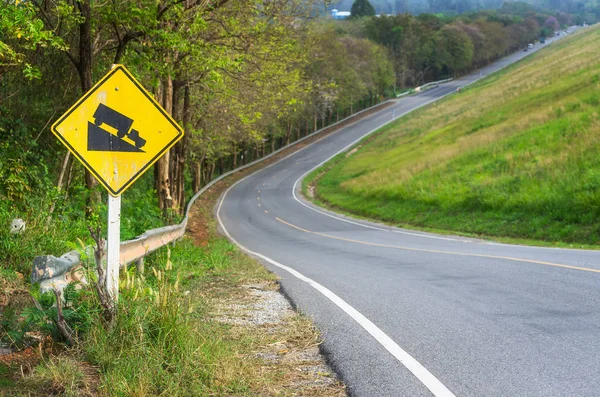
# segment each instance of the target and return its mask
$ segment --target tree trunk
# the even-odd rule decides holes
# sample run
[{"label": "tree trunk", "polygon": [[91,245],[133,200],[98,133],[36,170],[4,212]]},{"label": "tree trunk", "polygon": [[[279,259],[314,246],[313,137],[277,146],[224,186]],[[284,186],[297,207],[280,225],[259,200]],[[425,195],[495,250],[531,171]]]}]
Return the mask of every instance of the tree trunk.
[{"label": "tree trunk", "polygon": [[305,120],[305,131],[306,135],[310,134],[309,127],[309,122],[308,118],[306,119]]},{"label": "tree trunk", "polygon": [[210,169],[210,173],[209,173],[207,178],[206,179],[207,182],[212,181],[216,165],[217,164],[213,161]]},{"label": "tree trunk", "polygon": [[290,144],[290,140],[292,132],[292,122],[289,122],[287,127],[286,134],[284,142],[285,147],[286,146]]},{"label": "tree trunk", "polygon": [[65,192],[64,199],[66,200],[68,197],[68,193],[69,189],[73,176],[73,169],[75,161],[72,159],[67,173],[67,177],[64,190]]},{"label": "tree trunk", "polygon": [[[158,193],[159,191],[159,168],[158,163],[159,162],[155,163],[153,167],[154,171],[154,188]],[[160,81],[156,88],[155,97],[155,99],[160,103],[164,102],[163,101],[163,87]],[[159,198],[160,200],[160,195]]]},{"label": "tree trunk", "polygon": [[[173,198],[172,205],[174,209],[177,209],[179,201],[178,192],[178,174],[177,176],[178,168],[177,164],[178,158],[178,153],[180,149],[181,140],[170,149],[169,160],[169,176],[171,191],[171,197]],[[173,87],[171,110],[171,115],[177,122],[181,123],[181,120],[179,108],[181,85],[176,81],[172,81]]]},{"label": "tree trunk", "polygon": [[192,184],[192,189],[194,193],[198,192],[200,189],[201,180],[202,176],[202,163],[201,161],[197,161],[194,165],[193,171]]},{"label": "tree trunk", "polygon": [[203,152],[201,157],[194,165],[192,173],[192,189],[194,194],[198,192],[203,185],[203,180],[207,180],[206,179],[203,174],[206,172],[203,166],[205,161],[206,153],[207,152]]},{"label": "tree trunk", "polygon": [[[179,182],[178,186],[179,192],[179,205],[182,210],[182,212],[185,205],[185,174],[186,158],[188,150],[189,138],[189,130],[181,140],[180,155],[178,160],[179,173],[178,171]],[[191,120],[191,106],[190,89],[189,84],[186,84],[184,88],[184,97],[182,113],[183,128],[188,130]]]},{"label": "tree trunk", "polygon": [[[83,95],[90,90],[92,86],[92,44],[92,28],[90,0],[83,0],[77,4],[80,14],[83,19],[79,26],[79,45],[78,50],[79,56],[77,68],[80,79],[80,84]],[[86,212],[89,216],[100,201],[101,197],[100,191],[97,188],[98,182],[90,171],[85,168],[85,180],[89,194],[86,201]]]},{"label": "tree trunk", "polygon": [[[189,140],[190,135],[188,131],[181,140],[181,148],[179,161],[178,166],[179,164],[179,204],[183,211],[186,202],[185,193],[185,176],[186,158],[188,150]],[[186,84],[184,90],[184,98],[182,120],[184,125],[183,127],[185,131],[191,123],[191,97],[189,84]]]},{"label": "tree trunk", "polygon": [[[186,155],[189,138],[189,134],[184,134],[181,140],[177,142],[171,152],[171,176],[172,186],[173,208],[177,209],[182,215],[185,204],[185,167]],[[190,99],[189,86],[179,83],[174,84],[173,103],[173,112],[177,119],[182,119],[183,128],[186,129],[190,121]],[[184,89],[184,95],[183,108],[181,112],[179,110],[179,98],[182,86]]]},{"label": "tree trunk", "polygon": [[64,157],[63,162],[59,176],[57,183],[57,187],[58,191],[62,190],[62,188],[64,177],[68,168],[68,164],[70,159],[70,151],[67,150],[67,151]]},{"label": "tree trunk", "polygon": [[[170,154],[168,150],[157,162],[157,172],[158,182],[157,180],[159,205],[160,209],[166,213],[167,209],[172,208],[173,198],[172,200],[169,176],[169,170]],[[168,114],[172,114],[172,102],[173,86],[171,77],[169,76],[164,83],[162,100],[163,106]]]},{"label": "tree trunk", "polygon": [[[70,158],[70,151],[67,150],[67,151],[64,157],[63,162],[57,183],[57,190],[60,192],[62,189],[63,182],[66,172],[67,171]],[[49,209],[49,214],[52,214],[54,211],[56,203],[56,201],[54,201],[51,205]],[[72,163],[71,161],[71,165],[72,167]]]}]

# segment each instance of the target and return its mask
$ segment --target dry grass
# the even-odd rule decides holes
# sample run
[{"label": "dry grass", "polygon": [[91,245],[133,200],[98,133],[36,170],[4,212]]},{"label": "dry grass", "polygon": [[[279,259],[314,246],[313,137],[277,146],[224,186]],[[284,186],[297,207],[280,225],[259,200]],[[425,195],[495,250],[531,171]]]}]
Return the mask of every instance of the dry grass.
[{"label": "dry grass", "polygon": [[[209,296],[215,294],[219,298],[213,301],[212,310],[208,318],[228,326],[228,333],[231,338],[248,342],[244,351],[240,353],[253,381],[250,386],[254,393],[263,396],[345,396],[345,388],[330,371],[319,352],[320,339],[317,332],[309,319],[294,312],[285,299],[278,291],[278,286],[273,280],[256,284],[242,284],[235,287],[219,285],[208,291]],[[228,298],[222,298],[224,292]]]}]

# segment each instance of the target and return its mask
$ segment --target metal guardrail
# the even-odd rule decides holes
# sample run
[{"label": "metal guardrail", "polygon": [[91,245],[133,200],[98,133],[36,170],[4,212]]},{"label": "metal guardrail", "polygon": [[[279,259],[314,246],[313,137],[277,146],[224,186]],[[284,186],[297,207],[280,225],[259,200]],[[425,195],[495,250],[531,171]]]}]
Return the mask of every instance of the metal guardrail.
[{"label": "metal guardrail", "polygon": [[[181,223],[149,230],[131,240],[120,242],[120,256],[119,261],[121,268],[137,261],[143,267],[143,258],[150,253],[184,236],[187,227],[190,211],[195,201],[205,192],[220,181],[229,176],[266,160],[326,130],[356,117],[363,113],[374,109],[392,101],[388,100],[362,110],[291,143],[261,158],[227,172],[214,179],[192,196],[186,207],[185,215]],[[61,290],[71,281],[85,281],[82,270],[79,251],[72,251],[57,258],[51,255],[37,256],[34,261],[31,277],[31,283],[39,282],[41,291],[49,291],[54,287]],[[85,247],[86,253],[91,256],[92,247]]]},{"label": "metal guardrail", "polygon": [[435,85],[436,86],[443,83],[449,82],[453,80],[453,78],[448,78],[450,79],[446,79],[438,81],[431,82],[415,88],[415,91],[418,92],[422,91],[422,90],[430,87]]},{"label": "metal guardrail", "polygon": [[410,90],[400,94],[396,95],[396,98],[400,98],[405,96],[408,95],[413,94],[415,91],[412,89]]},{"label": "metal guardrail", "polygon": [[446,79],[427,83],[421,86],[415,87],[415,88],[400,94],[396,95],[396,98],[398,98],[418,92],[422,91],[422,90],[434,85],[436,86],[443,83],[449,82],[453,80],[453,78],[450,78]]}]

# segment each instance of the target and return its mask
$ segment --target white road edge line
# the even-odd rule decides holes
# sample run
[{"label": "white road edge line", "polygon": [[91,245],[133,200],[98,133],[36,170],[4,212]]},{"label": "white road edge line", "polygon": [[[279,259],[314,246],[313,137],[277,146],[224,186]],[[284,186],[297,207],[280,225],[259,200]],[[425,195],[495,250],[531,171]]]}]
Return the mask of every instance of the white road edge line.
[{"label": "white road edge line", "polygon": [[292,188],[292,194],[294,199],[299,203],[307,208],[320,214],[343,222],[371,229],[376,230],[396,233],[441,240],[468,242],[468,240],[462,240],[451,238],[410,232],[399,230],[387,229],[349,220],[317,209],[309,205],[298,198],[296,194],[298,183],[310,173],[317,169],[337,155],[346,151],[357,143],[381,128],[401,117],[422,107],[430,104],[453,93],[455,91],[451,91],[437,98],[435,98],[401,114],[390,120],[371,130],[346,146],[311,169],[299,177],[295,182]]},{"label": "white road edge line", "polygon": [[286,271],[298,279],[305,282],[322,294],[352,318],[391,354],[413,374],[420,382],[432,392],[435,397],[456,397],[453,393],[422,365],[414,358],[402,348],[378,327],[353,307],[330,290],[317,282],[305,276],[299,272],[270,258],[249,249],[242,245],[233,238],[224,225],[221,219],[220,214],[221,208],[227,194],[236,185],[254,174],[251,174],[238,181],[228,188],[221,198],[216,213],[217,219],[221,228],[228,238],[245,252],[261,259],[273,265]]}]

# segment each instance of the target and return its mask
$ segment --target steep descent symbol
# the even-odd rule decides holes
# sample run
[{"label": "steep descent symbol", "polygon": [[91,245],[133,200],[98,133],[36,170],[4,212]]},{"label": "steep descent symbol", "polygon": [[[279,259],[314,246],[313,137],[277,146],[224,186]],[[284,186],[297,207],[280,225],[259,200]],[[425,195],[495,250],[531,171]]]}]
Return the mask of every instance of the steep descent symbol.
[{"label": "steep descent symbol", "polygon": [[[141,148],[146,144],[146,140],[140,137],[138,131],[130,128],[135,120],[129,118],[118,112],[103,104],[100,103],[93,116],[95,123],[88,122],[88,143],[87,147],[88,151],[138,152],[144,152]],[[104,124],[113,128],[118,132],[116,136],[100,127]],[[134,143],[132,144],[122,138],[126,137]]]},{"label": "steep descent symbol", "polygon": [[114,196],[119,196],[183,137],[184,131],[123,65],[116,65],[56,121],[51,128],[53,133],[102,185]]}]

